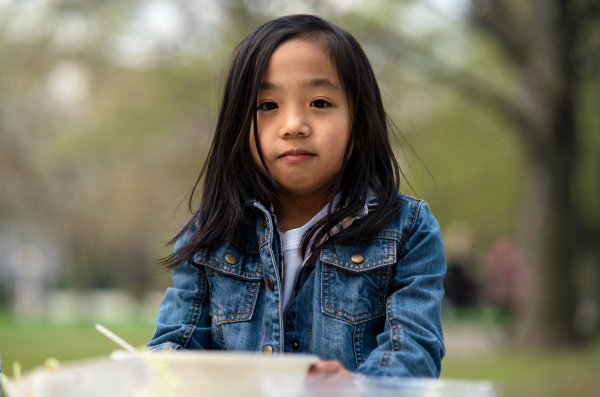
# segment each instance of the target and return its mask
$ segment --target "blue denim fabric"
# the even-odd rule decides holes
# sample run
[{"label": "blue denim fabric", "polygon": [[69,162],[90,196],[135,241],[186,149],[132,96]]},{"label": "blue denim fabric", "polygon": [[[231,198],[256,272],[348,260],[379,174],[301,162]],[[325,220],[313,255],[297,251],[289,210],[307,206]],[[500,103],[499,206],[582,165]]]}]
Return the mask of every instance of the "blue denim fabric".
[{"label": "blue denim fabric", "polygon": [[[192,261],[173,270],[173,288],[167,289],[156,320],[156,331],[147,348],[196,349],[219,349],[260,352],[269,345],[275,353],[304,353],[339,359],[345,367],[362,374],[419,377],[439,377],[444,349],[440,312],[446,263],[439,225],[425,202],[403,195],[397,195],[402,207],[400,214],[373,238],[333,247],[327,243],[321,248],[314,270],[290,304],[286,314],[281,312],[282,281],[279,270],[281,257],[278,236],[270,212],[257,201],[250,204],[259,209],[255,227],[244,231],[243,247],[225,241],[209,252],[199,251]],[[356,252],[364,255],[364,261],[357,264],[350,259]],[[230,264],[224,257],[232,253],[238,260]],[[364,218],[355,221],[347,230],[357,226]],[[269,277],[273,282],[273,291],[269,287]],[[376,204],[372,199],[367,203],[369,207]]]}]

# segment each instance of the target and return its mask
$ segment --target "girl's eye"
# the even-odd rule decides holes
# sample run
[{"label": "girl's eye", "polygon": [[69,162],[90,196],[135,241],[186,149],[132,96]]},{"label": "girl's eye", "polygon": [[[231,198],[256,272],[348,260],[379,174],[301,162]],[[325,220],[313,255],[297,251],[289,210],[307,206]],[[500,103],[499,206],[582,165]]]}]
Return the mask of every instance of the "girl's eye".
[{"label": "girl's eye", "polygon": [[272,110],[277,108],[278,107],[276,103],[274,102],[263,102],[265,103],[261,103],[258,107],[259,110]]},{"label": "girl's eye", "polygon": [[320,108],[330,107],[331,105],[330,103],[324,100],[316,100],[312,102],[310,106]]}]

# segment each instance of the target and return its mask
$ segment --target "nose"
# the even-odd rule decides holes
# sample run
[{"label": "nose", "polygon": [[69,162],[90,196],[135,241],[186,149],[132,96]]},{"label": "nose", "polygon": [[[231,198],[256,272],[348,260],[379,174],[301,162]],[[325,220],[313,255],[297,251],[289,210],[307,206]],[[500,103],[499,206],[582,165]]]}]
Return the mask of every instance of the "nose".
[{"label": "nose", "polygon": [[298,107],[291,107],[286,110],[283,116],[282,124],[280,130],[280,137],[285,139],[290,138],[297,138],[310,136],[311,130],[308,120],[304,111]]}]

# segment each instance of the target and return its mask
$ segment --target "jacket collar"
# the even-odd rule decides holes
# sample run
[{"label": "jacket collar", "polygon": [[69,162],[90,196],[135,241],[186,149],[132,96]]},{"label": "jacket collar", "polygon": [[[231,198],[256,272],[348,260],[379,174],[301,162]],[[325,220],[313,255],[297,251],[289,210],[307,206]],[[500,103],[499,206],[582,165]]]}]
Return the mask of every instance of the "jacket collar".
[{"label": "jacket collar", "polygon": [[[363,209],[354,215],[349,217],[345,219],[342,223],[345,223],[351,217],[353,222],[353,220],[361,218],[368,214],[370,208],[377,206],[377,197],[375,193],[371,187],[369,187],[366,200]],[[244,203],[244,207],[254,207],[258,209],[266,215],[268,214],[274,218],[274,209],[272,204],[268,210],[260,201],[254,199],[250,199]],[[344,228],[350,225],[348,223]]]}]

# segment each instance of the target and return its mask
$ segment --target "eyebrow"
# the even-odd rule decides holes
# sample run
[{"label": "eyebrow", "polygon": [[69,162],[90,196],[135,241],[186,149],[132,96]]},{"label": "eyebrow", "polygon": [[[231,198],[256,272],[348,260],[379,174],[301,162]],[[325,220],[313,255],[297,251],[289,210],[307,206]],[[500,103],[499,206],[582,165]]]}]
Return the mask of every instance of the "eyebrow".
[{"label": "eyebrow", "polygon": [[[318,78],[316,79],[312,79],[307,81],[302,84],[303,87],[308,88],[312,88],[323,87],[335,90],[341,90],[341,87],[330,80],[326,78]],[[264,81],[259,84],[259,90],[268,91],[272,91],[279,90],[283,87],[277,84],[269,82],[264,82]]]}]

